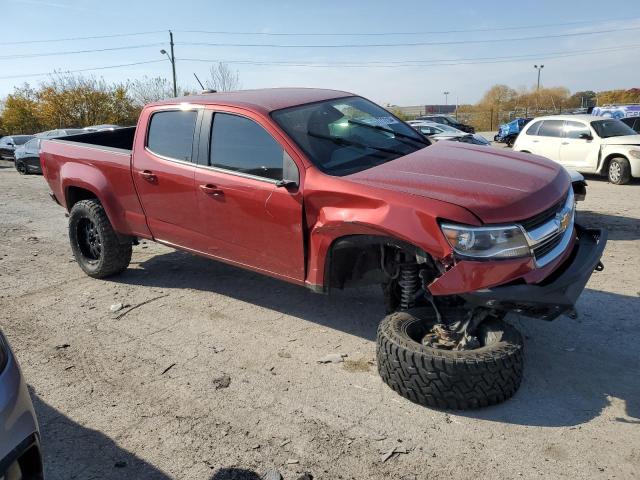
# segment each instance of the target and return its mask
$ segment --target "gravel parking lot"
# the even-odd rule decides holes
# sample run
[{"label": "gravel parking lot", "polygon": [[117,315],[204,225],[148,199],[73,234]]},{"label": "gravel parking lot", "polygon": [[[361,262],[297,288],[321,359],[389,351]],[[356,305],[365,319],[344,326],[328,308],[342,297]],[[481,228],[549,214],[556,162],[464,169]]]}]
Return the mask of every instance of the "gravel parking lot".
[{"label": "gravel parking lot", "polygon": [[[564,316],[551,324],[514,316],[511,321],[526,335],[526,364],[524,383],[514,398],[501,405],[473,412],[444,412],[417,406],[396,395],[379,379],[374,362],[376,326],[384,311],[378,289],[349,290],[325,297],[285,283],[149,243],[135,247],[130,270],[105,282],[85,276],[70,256],[64,211],[50,200],[42,176],[19,176],[10,162],[0,161],[0,323],[22,364],[40,420],[48,479],[254,479],[274,467],[288,480],[309,472],[317,479],[384,479],[638,478],[640,456],[640,183],[617,187],[595,178],[590,179],[587,200],[579,206],[581,222],[610,229],[603,272],[595,273],[579,303],[577,321]],[[346,353],[345,363],[321,364],[316,361],[329,353]],[[121,303],[123,307],[112,313],[111,306]]]}]

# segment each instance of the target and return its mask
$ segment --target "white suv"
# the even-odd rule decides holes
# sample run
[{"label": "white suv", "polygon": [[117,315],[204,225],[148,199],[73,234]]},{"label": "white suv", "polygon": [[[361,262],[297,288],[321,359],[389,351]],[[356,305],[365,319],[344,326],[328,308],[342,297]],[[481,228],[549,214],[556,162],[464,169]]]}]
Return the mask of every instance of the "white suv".
[{"label": "white suv", "polygon": [[640,177],[640,135],[619,120],[587,115],[559,115],[535,118],[517,138],[513,147],[514,151],[526,152],[543,156],[555,161],[566,167],[585,173],[595,173],[608,176],[610,182],[616,184],[624,184],[630,181],[631,177]]}]

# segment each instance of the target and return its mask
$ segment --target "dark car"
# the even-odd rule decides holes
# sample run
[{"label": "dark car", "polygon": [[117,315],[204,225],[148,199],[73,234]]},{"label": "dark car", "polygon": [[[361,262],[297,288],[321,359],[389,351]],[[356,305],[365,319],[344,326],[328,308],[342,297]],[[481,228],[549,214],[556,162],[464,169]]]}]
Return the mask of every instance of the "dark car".
[{"label": "dark car", "polygon": [[640,117],[629,117],[621,119],[621,121],[634,130],[635,132],[640,133]]},{"label": "dark car", "polygon": [[38,174],[42,174],[39,156],[41,141],[48,138],[59,138],[71,135],[84,134],[88,132],[82,129],[57,129],[40,133],[23,145],[16,148],[14,155],[15,157],[15,166],[17,171],[22,174],[28,174],[33,173]]},{"label": "dark car", "polygon": [[18,172],[22,174],[28,174],[33,173],[40,174],[42,173],[39,156],[41,138],[33,138],[26,143],[15,150],[15,167]]},{"label": "dark car", "polygon": [[471,134],[475,133],[474,127],[461,123],[452,118],[448,116],[442,115],[427,115],[416,118],[417,120],[430,121],[450,126]]},{"label": "dark car", "polygon": [[41,480],[43,476],[43,470],[40,446],[40,435],[36,417],[26,384],[17,361],[12,352],[2,332],[0,330],[0,479],[6,480],[21,479]]},{"label": "dark car", "polygon": [[24,144],[30,140],[35,137],[32,135],[14,135],[0,138],[0,158],[4,159],[13,160],[16,147]]}]

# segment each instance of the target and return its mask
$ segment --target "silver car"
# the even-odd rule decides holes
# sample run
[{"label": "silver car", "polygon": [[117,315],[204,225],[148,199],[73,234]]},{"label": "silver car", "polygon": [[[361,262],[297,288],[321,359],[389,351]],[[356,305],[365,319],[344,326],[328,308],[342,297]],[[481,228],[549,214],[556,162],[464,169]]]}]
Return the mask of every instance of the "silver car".
[{"label": "silver car", "polygon": [[0,330],[0,480],[41,480],[43,476],[43,470],[40,446],[40,435],[36,417],[29,393],[18,364],[4,336]]}]

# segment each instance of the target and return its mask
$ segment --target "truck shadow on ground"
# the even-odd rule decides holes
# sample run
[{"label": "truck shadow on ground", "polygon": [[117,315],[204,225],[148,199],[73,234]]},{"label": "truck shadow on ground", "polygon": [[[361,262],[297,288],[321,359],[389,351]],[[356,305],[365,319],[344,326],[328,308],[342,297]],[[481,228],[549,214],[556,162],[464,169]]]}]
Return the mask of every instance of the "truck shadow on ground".
[{"label": "truck shadow on ground", "polygon": [[[31,396],[41,429],[41,439],[47,480],[68,480],[73,478],[110,480],[133,479],[156,480],[170,480],[172,477],[118,445],[115,441],[99,431],[82,426],[54,408],[43,400],[30,388]],[[260,480],[261,476],[252,470],[237,468],[216,468],[209,480]]]},{"label": "truck shadow on ground", "polygon": [[331,295],[316,294],[305,288],[229,265],[178,251],[157,255],[138,264],[139,269],[130,269],[121,275],[108,279],[121,283],[167,288],[190,289],[211,292],[306,320],[370,340],[375,340],[377,325],[384,315],[382,292],[381,286],[366,287],[343,290],[332,290]]},{"label": "truck shadow on ground", "polygon": [[[475,418],[526,425],[549,426],[571,426],[581,424],[599,416],[603,411],[612,405],[620,422],[640,423],[640,348],[640,324],[637,320],[640,303],[639,298],[586,289],[578,304],[581,315],[577,321],[563,316],[550,324],[539,320],[516,317],[511,320],[525,336],[526,365],[522,387],[513,399],[495,407],[463,414]],[[375,342],[377,326],[384,313],[380,290],[376,287],[332,292],[331,296],[317,295],[303,288],[240,269],[180,252],[172,252],[151,257],[113,280],[124,283],[175,289],[189,288],[223,295],[299,318]]]},{"label": "truck shadow on ground", "polygon": [[587,211],[577,211],[577,222],[586,227],[604,228],[608,231],[608,240],[636,240],[640,239],[640,219],[632,218],[623,216]]}]

